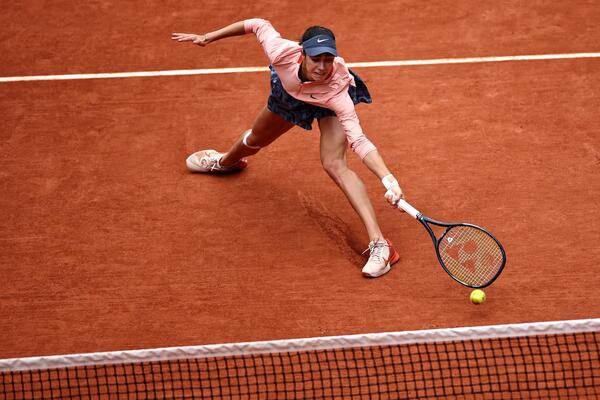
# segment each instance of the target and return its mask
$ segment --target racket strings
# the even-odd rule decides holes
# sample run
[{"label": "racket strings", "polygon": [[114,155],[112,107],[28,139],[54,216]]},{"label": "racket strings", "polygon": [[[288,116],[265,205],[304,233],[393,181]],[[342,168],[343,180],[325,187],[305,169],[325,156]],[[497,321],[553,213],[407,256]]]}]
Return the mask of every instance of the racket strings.
[{"label": "racket strings", "polygon": [[456,226],[450,228],[445,234],[438,244],[438,251],[441,259],[444,265],[451,274],[461,281],[471,286],[484,286],[496,277],[504,263],[504,258],[502,250],[495,240],[486,232],[475,227],[467,226]]}]

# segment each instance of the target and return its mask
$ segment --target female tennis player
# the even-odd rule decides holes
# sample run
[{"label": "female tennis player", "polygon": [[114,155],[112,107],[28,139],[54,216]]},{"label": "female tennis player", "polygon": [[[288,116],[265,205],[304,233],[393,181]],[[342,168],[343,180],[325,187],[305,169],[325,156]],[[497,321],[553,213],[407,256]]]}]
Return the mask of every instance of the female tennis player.
[{"label": "female tennis player", "polygon": [[251,33],[255,34],[270,62],[271,90],[267,105],[259,113],[251,129],[244,131],[225,154],[211,149],[195,152],[187,158],[186,165],[192,172],[217,173],[240,171],[248,165],[245,157],[253,155],[296,125],[309,131],[315,118],[320,130],[320,157],[323,168],[344,193],[364,224],[370,239],[368,247],[369,258],[362,270],[364,277],[378,277],[388,272],[393,264],[399,260],[399,255],[381,232],[365,186],[359,177],[348,166],[346,160],[346,150],[348,146],[361,158],[365,166],[381,180],[388,193],[386,199],[394,207],[403,194],[396,178],[391,174],[375,146],[363,133],[354,106],[360,102],[371,103],[371,98],[366,86],[359,76],[347,68],[343,59],[338,56],[334,34],[327,28],[316,26],[308,28],[303,35],[300,43],[281,38],[270,22],[263,19],[248,19],[205,34],[173,33],[172,39],[181,42],[189,42],[202,47],[224,38]]}]

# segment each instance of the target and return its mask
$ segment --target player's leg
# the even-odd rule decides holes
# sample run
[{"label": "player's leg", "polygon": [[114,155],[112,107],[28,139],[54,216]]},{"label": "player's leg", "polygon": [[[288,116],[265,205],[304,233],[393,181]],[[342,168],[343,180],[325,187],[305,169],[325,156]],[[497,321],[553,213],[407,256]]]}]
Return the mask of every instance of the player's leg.
[{"label": "player's leg", "polygon": [[246,131],[242,135],[231,147],[228,152],[224,154],[220,162],[224,166],[230,166],[234,164],[245,157],[256,154],[260,149],[267,146],[294,126],[293,124],[283,119],[283,118],[264,107],[258,115],[251,130]]},{"label": "player's leg", "polygon": [[197,152],[189,156],[186,162],[189,170],[196,172],[229,172],[243,170],[247,164],[245,157],[255,154],[263,147],[267,146],[284,133],[294,126],[282,118],[278,115],[270,111],[265,107],[259,113],[253,125],[252,129],[245,131],[234,143],[226,153],[221,153],[211,149]]},{"label": "player's leg", "polygon": [[348,167],[346,159],[347,139],[342,127],[337,118],[338,117],[325,117],[318,120],[321,133],[320,148],[321,162],[325,171],[343,191],[351,204],[360,217],[364,224],[368,233],[370,240],[376,240],[383,237],[365,186],[357,174]]},{"label": "player's leg", "polygon": [[346,159],[347,139],[342,127],[337,117],[325,117],[318,120],[321,133],[320,147],[321,161],[324,169],[345,194],[350,203],[361,219],[367,231],[370,241],[369,247],[370,255],[369,260],[363,269],[363,274],[372,277],[376,277],[388,272],[392,264],[398,261],[399,257],[396,251],[391,247],[391,243],[384,238],[376,218],[375,212],[370,201],[366,187],[357,174],[348,167]]}]

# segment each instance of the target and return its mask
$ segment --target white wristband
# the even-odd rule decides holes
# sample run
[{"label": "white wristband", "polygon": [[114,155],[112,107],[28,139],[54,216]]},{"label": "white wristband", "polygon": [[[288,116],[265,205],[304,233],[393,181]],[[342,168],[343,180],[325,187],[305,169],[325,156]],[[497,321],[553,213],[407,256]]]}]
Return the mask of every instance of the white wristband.
[{"label": "white wristband", "polygon": [[389,175],[384,176],[381,181],[386,189],[387,190],[391,189],[392,187],[399,186],[398,182],[395,177],[391,174],[387,174]]}]

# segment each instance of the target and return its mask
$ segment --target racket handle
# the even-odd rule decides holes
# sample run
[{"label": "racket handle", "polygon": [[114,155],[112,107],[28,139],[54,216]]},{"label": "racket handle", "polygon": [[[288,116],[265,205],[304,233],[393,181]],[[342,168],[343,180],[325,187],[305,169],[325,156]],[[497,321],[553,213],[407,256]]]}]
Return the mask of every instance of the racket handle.
[{"label": "racket handle", "polygon": [[418,215],[421,214],[420,212],[403,199],[400,199],[398,203],[398,208],[400,208],[406,212],[408,214],[414,218],[417,219]]}]

